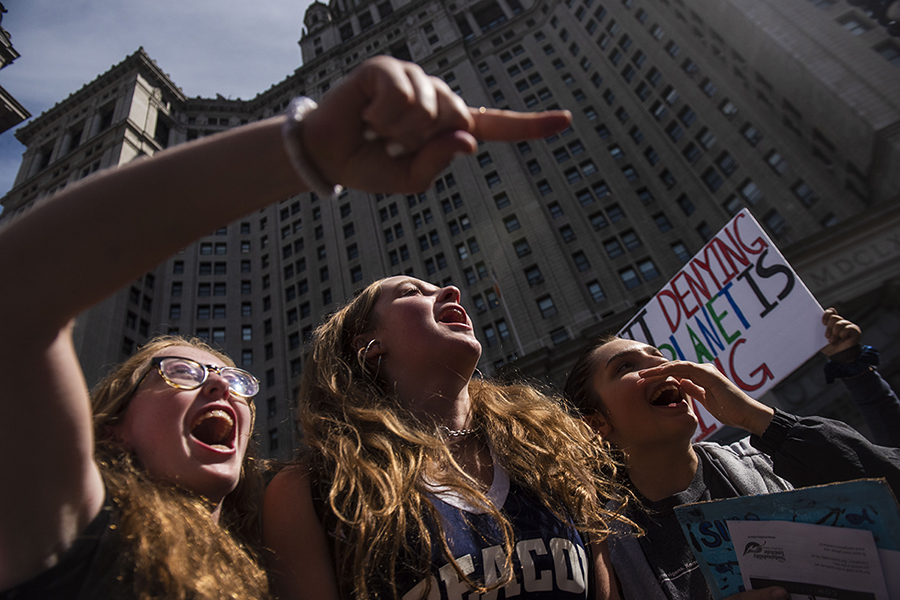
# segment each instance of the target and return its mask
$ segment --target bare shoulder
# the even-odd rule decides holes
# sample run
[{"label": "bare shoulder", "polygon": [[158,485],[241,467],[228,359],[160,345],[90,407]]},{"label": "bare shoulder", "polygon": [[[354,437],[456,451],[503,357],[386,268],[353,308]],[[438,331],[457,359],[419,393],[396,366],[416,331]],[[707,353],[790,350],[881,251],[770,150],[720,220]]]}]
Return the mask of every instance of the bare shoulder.
[{"label": "bare shoulder", "polygon": [[310,598],[325,599],[337,598],[337,590],[331,559],[328,536],[316,512],[310,485],[310,470],[307,465],[299,464],[285,468],[276,475],[267,488],[263,505],[263,529],[264,543],[269,552],[269,562],[274,581],[280,598],[287,600]]}]

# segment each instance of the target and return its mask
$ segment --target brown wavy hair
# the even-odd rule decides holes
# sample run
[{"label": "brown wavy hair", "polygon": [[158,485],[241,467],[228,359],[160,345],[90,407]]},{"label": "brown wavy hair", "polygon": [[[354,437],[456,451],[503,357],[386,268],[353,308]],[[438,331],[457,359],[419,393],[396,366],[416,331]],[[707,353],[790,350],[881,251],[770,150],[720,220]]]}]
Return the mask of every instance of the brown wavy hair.
[{"label": "brown wavy hair", "polygon": [[[389,589],[397,599],[396,579],[399,565],[412,566],[420,577],[428,577],[433,547],[438,546],[459,575],[477,593],[504,586],[513,575],[511,560],[515,543],[509,519],[488,499],[485,488],[461,470],[443,439],[433,429],[402,408],[390,389],[359,359],[353,339],[376,326],[374,308],[381,291],[381,282],[375,282],[318,328],[303,372],[298,418],[308,452],[300,461],[312,469],[313,495],[321,503],[326,530],[331,539],[341,596],[369,600],[373,588]],[[474,424],[501,454],[510,480],[528,490],[561,520],[573,523],[580,531],[599,541],[607,537],[611,520],[617,519],[628,498],[614,481],[619,465],[610,457],[605,443],[580,419],[570,416],[560,400],[527,385],[502,385],[473,378],[469,383]],[[485,508],[502,532],[507,564],[506,577],[490,587],[464,574],[451,553],[424,479],[428,478],[465,497],[472,505]],[[605,508],[611,498],[621,506],[615,514]],[[404,547],[414,540],[414,551]]]},{"label": "brown wavy hair", "polygon": [[235,366],[230,358],[196,338],[161,336],[150,341],[96,385],[91,394],[96,445],[95,456],[111,499],[119,515],[117,526],[124,548],[118,559],[120,593],[129,598],[218,599],[224,597],[256,600],[268,597],[268,581],[256,558],[260,547],[259,502],[263,486],[257,458],[256,445],[252,437],[243,460],[239,484],[223,501],[218,525],[211,519],[209,501],[174,485],[151,480],[140,466],[136,456],[124,450],[110,435],[110,429],[124,417],[137,385],[148,372],[150,359],[164,349],[174,346],[189,346],[208,352],[229,366]]},{"label": "brown wavy hair", "polygon": [[593,377],[595,373],[595,364],[594,355],[596,351],[607,343],[620,339],[618,336],[609,333],[599,335],[592,339],[579,356],[568,375],[564,388],[564,394],[568,401],[584,415],[598,412],[607,417],[609,413],[602,399],[596,391],[593,384]]}]

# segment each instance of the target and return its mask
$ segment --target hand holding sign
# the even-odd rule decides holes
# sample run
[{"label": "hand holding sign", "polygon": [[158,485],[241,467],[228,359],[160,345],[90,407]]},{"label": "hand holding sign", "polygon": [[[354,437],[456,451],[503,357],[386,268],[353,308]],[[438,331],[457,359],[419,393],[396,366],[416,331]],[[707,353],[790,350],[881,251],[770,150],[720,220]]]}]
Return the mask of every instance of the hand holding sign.
[{"label": "hand holding sign", "polygon": [[750,397],[724,375],[712,363],[699,364],[686,361],[672,361],[656,367],[640,371],[641,385],[647,385],[655,381],[671,376],[679,379],[683,390],[700,403],[717,419],[727,425],[736,427],[760,436],[768,426],[774,414],[774,410]]},{"label": "hand holding sign", "polygon": [[822,317],[822,321],[826,328],[825,336],[829,343],[820,351],[827,356],[830,356],[859,344],[861,336],[861,330],[859,326],[841,317],[834,308],[827,308]]}]

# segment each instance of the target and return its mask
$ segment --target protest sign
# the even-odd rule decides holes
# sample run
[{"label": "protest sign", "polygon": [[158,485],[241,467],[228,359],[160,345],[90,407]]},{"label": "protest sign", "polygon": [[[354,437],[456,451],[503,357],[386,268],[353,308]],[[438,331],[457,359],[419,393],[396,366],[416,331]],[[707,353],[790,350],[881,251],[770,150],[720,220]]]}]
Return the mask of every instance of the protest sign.
[{"label": "protest sign", "polygon": [[[641,341],[657,347],[669,359],[713,364],[748,395],[758,398],[825,346],[824,327],[821,322],[822,308],[750,212],[744,209],[719,231],[618,333],[620,337]],[[693,402],[699,425],[695,441],[706,438],[721,426],[699,403]]]}]

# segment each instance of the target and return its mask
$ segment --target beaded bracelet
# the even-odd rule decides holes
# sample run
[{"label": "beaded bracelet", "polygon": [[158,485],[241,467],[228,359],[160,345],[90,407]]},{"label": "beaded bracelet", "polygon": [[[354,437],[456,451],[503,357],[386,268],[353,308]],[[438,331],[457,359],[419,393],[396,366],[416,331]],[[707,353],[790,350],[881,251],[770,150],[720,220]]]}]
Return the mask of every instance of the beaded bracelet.
[{"label": "beaded bracelet", "polygon": [[824,369],[827,383],[832,383],[836,379],[855,377],[880,364],[880,356],[878,350],[871,346],[867,345],[861,347],[859,354],[855,359],[849,362],[837,362],[830,360],[825,364]]},{"label": "beaded bracelet", "polygon": [[321,197],[335,200],[343,190],[343,186],[336,184],[329,184],[323,179],[315,167],[308,159],[304,150],[300,133],[302,120],[319,105],[309,97],[301,96],[292,100],[286,111],[286,118],[282,127],[282,135],[285,149],[293,169],[315,194]]}]

